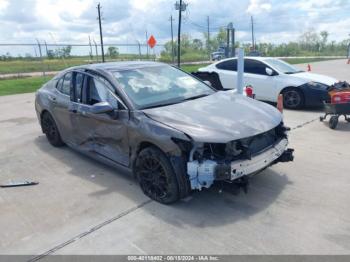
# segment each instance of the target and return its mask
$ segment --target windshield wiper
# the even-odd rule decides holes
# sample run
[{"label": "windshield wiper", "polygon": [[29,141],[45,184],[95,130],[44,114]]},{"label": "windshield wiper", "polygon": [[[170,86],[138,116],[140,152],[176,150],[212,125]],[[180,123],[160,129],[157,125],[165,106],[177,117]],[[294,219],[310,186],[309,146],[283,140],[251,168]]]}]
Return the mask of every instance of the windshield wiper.
[{"label": "windshield wiper", "polygon": [[286,72],[284,73],[286,74],[292,74],[304,72],[303,70],[298,70],[300,71]]},{"label": "windshield wiper", "polygon": [[195,96],[183,99],[184,100],[174,101],[173,102],[161,103],[157,104],[144,107],[141,109],[149,109],[154,108],[167,106],[180,103],[186,101],[193,100],[210,95],[211,94],[202,94]]},{"label": "windshield wiper", "polygon": [[176,102],[163,103],[152,105],[141,108],[142,110],[145,109],[150,109],[154,108],[167,106],[180,103],[181,102],[183,101],[174,101]]},{"label": "windshield wiper", "polygon": [[204,97],[209,95],[211,94],[199,94],[201,95],[192,96],[194,97],[185,98],[183,101],[193,100]]}]

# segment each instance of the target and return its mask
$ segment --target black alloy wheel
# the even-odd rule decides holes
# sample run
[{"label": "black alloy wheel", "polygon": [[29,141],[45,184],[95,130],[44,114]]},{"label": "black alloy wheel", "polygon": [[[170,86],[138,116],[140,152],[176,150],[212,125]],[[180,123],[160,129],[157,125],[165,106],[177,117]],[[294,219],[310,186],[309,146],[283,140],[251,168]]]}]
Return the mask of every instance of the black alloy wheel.
[{"label": "black alloy wheel", "polygon": [[291,109],[297,109],[302,107],[304,103],[302,92],[295,88],[288,88],[287,90],[283,92],[283,99],[284,107]]},{"label": "black alloy wheel", "polygon": [[144,149],[140,152],[136,161],[135,168],[135,172],[139,182],[141,188],[145,195],[158,202],[165,204],[169,204],[175,202],[179,199],[179,193],[177,180],[169,159],[166,156],[162,151],[155,147],[149,147]]},{"label": "black alloy wheel", "polygon": [[64,145],[64,143],[62,140],[56,124],[50,113],[46,112],[42,117],[41,126],[42,124],[42,129],[51,145],[55,146],[56,147],[60,147]]}]

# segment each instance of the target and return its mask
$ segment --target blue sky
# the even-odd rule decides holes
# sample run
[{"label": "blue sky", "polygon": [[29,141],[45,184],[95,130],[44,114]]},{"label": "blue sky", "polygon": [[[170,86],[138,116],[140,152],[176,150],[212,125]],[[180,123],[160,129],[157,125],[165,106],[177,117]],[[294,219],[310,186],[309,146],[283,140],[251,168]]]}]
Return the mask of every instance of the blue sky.
[{"label": "blue sky", "polygon": [[[258,0],[187,0],[188,8],[184,15],[183,32],[195,37],[201,38],[206,28],[206,18],[210,15],[211,30],[214,35],[217,27],[233,22],[237,32],[237,40],[245,42],[250,41],[250,16],[254,15],[257,41],[279,43],[297,39],[301,33],[313,27],[316,31],[327,30],[330,34],[328,39],[339,41],[350,37],[350,0]],[[98,41],[98,30],[96,6],[98,1],[89,0],[0,0],[0,43],[11,42],[15,43],[34,42],[37,37],[40,41],[66,43],[87,43],[90,36]],[[134,43],[145,41],[145,31],[155,36],[160,44],[170,39],[170,25],[169,18],[171,14],[175,17],[174,28],[177,29],[177,13],[174,9],[174,0],[100,0],[103,10],[103,23],[105,43]]]}]

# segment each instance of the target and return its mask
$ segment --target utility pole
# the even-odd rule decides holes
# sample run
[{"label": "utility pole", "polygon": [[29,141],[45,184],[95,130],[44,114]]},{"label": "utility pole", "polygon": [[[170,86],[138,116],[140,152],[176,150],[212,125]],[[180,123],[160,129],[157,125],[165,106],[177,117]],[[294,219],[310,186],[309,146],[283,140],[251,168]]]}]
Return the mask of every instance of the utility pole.
[{"label": "utility pole", "polygon": [[209,16],[207,16],[207,45],[208,51],[209,61],[210,59],[210,23]]},{"label": "utility pole", "polygon": [[253,50],[252,51],[256,50],[255,49],[255,45],[254,32],[254,25],[253,16],[251,16],[251,27],[252,41],[252,46]]},{"label": "utility pole", "polygon": [[174,58],[175,53],[174,46],[173,27],[173,22],[174,20],[171,14],[170,18],[171,26],[171,45],[172,51],[171,49],[172,55],[172,62],[174,65],[175,61],[175,56]]},{"label": "utility pole", "polygon": [[178,10],[179,10],[179,14],[178,29],[178,38],[177,55],[177,64],[179,68],[180,66],[180,61],[181,43],[181,28],[182,12],[186,10],[187,4],[183,3],[183,1],[181,0],[180,1],[175,3],[175,9]]},{"label": "utility pole", "polygon": [[99,27],[100,33],[100,39],[101,45],[102,59],[103,64],[105,61],[104,51],[103,38],[102,31],[101,16],[101,11],[100,13],[101,6],[99,2],[97,6],[98,12]]}]

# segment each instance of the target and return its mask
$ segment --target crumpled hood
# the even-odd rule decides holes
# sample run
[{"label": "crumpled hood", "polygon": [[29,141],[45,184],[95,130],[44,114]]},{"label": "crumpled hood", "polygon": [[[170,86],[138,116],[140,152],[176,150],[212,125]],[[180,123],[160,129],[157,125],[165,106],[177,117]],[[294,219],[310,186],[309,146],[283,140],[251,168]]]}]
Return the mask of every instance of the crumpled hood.
[{"label": "crumpled hood", "polygon": [[323,75],[306,72],[303,72],[290,75],[304,80],[308,82],[312,81],[328,85],[328,86],[332,85],[337,82],[339,82],[335,78]]},{"label": "crumpled hood", "polygon": [[273,107],[265,103],[236,94],[231,91],[221,91],[205,97],[168,106],[142,110],[146,115],[157,121],[172,127],[185,133],[198,142],[225,143],[230,141],[252,136],[268,131],[277,126],[282,120],[282,115]]}]

